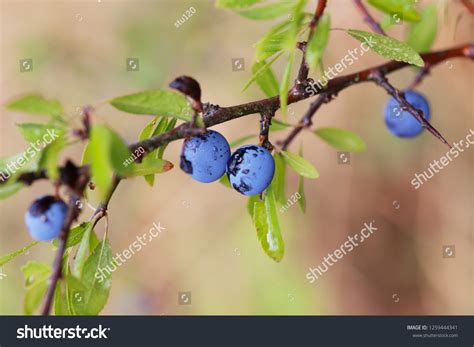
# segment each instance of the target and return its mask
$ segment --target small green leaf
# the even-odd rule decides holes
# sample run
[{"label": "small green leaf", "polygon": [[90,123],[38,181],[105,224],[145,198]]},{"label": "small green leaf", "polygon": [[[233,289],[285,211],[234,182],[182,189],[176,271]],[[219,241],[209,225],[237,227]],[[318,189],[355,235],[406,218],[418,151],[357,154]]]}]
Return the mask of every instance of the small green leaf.
[{"label": "small green leaf", "polygon": [[38,308],[45,293],[47,289],[47,281],[51,272],[51,269],[49,265],[35,261],[30,261],[22,267],[21,270],[23,272],[25,279],[26,292],[24,302],[24,313],[27,315],[31,315]]},{"label": "small green leaf", "polygon": [[38,244],[39,242],[37,241],[35,241],[26,246],[7,255],[0,257],[0,267],[1,267],[15,258],[20,255],[24,253],[34,246]]},{"label": "small green leaf", "polygon": [[248,7],[264,0],[216,0],[216,7],[221,8],[238,9]]},{"label": "small green leaf", "polygon": [[[304,187],[304,177],[301,175],[299,175],[298,184],[298,192],[300,196],[298,200],[298,204],[302,212],[305,213],[306,209],[306,203]],[[304,147],[300,146],[299,155],[301,157],[303,157],[303,148]]]},{"label": "small green leaf", "polygon": [[306,60],[311,70],[314,71],[318,65],[325,51],[329,37],[330,29],[330,18],[329,14],[324,14],[320,19],[317,26],[315,33],[312,37],[307,46],[306,51]]},{"label": "small green leaf", "polygon": [[58,165],[59,159],[59,155],[62,149],[67,145],[67,141],[63,138],[58,138],[51,143],[46,146],[41,154],[41,159],[40,157],[39,165],[40,169],[46,169],[47,175],[51,180],[59,180],[59,170]]},{"label": "small green leaf", "polygon": [[82,240],[81,240],[76,254],[73,268],[72,272],[76,277],[80,278],[86,261],[89,255],[90,251],[90,240],[93,224],[89,223],[83,234]]},{"label": "small green leaf", "polygon": [[274,176],[271,183],[275,197],[277,202],[283,203],[286,199],[285,192],[285,187],[286,167],[285,163],[280,153],[275,153],[273,157],[275,162],[275,171]]},{"label": "small green leaf", "polygon": [[54,312],[56,316],[61,316],[68,315],[67,305],[65,297],[62,292],[62,282],[58,282],[56,286],[55,292],[54,295]]},{"label": "small green leaf", "polygon": [[285,69],[280,87],[279,97],[280,99],[280,109],[284,120],[285,118],[286,120],[286,114],[288,101],[289,83],[290,85],[291,72],[295,54],[294,50],[289,53],[287,64],[285,68]]},{"label": "small green leaf", "polygon": [[58,118],[64,113],[62,105],[56,100],[48,100],[39,95],[34,94],[32,95],[27,95],[14,100],[6,104],[6,107],[11,110],[34,114],[40,114],[49,115],[54,118]]},{"label": "small green leaf", "polygon": [[370,4],[381,11],[391,15],[397,15],[400,19],[405,21],[416,22],[420,20],[420,16],[417,12],[415,8],[416,0],[368,0],[369,4]]},{"label": "small green leaf", "polygon": [[294,6],[292,11],[291,18],[290,22],[291,22],[289,29],[284,39],[283,45],[284,49],[291,52],[295,50],[295,47],[298,40],[298,36],[303,22],[304,16],[305,18],[304,8],[306,4],[306,0],[294,0]]},{"label": "small green leaf", "polygon": [[79,315],[97,315],[103,308],[107,302],[111,286],[111,272],[107,269],[117,265],[113,263],[112,252],[108,241],[104,240],[103,242],[97,245],[92,254],[87,260],[83,268],[82,277],[78,279],[72,276],[67,276],[68,294],[71,307],[73,313]]},{"label": "small green leaf", "polygon": [[51,124],[35,123],[20,123],[16,124],[25,140],[29,142],[44,141],[45,136],[47,135],[53,140],[63,135],[63,129],[58,127]]},{"label": "small green leaf", "polygon": [[256,135],[247,135],[233,141],[229,144],[230,148],[233,148],[239,146],[243,144],[249,140],[255,138]]},{"label": "small green leaf", "polygon": [[247,211],[249,214],[252,219],[253,217],[254,205],[255,203],[260,201],[260,196],[258,195],[253,195],[249,197],[247,204]]},{"label": "small green leaf", "polygon": [[417,52],[407,44],[386,36],[364,31],[349,29],[347,32],[353,37],[361,42],[365,43],[370,49],[386,58],[397,61],[403,62],[421,67],[425,66],[423,60]]},{"label": "small green leaf", "polygon": [[[242,93],[243,92],[248,89],[248,87],[260,77],[260,75],[268,74],[267,71],[269,71],[271,75],[274,75],[272,70],[271,69],[271,65],[285,52],[281,52],[277,54],[270,60],[270,61],[263,64],[258,70],[254,71],[254,68],[252,68],[253,74],[252,78],[246,83],[242,89]],[[259,63],[258,62],[253,65],[254,66]],[[265,76],[265,80],[269,79]],[[278,89],[278,84],[277,86],[277,91]]]},{"label": "small green leaf", "polygon": [[19,191],[19,190],[25,186],[24,183],[20,182],[9,182],[7,183],[0,183],[0,200],[6,199],[7,198],[13,195]]},{"label": "small green leaf", "polygon": [[271,97],[278,95],[279,89],[278,82],[270,66],[264,61],[260,61],[253,64],[252,69],[252,73],[254,74],[256,82],[265,94],[266,96]]},{"label": "small green leaf", "polygon": [[[76,245],[81,241],[86,230],[90,228],[92,224],[91,222],[84,222],[78,225],[77,225],[70,229],[67,240],[66,244],[66,248],[68,248],[72,247]],[[54,247],[58,247],[58,239],[53,239],[52,243]]]},{"label": "small green leaf", "polygon": [[363,152],[366,148],[366,144],[359,136],[352,132],[344,129],[334,128],[319,128],[314,131],[314,133],[326,142],[335,148],[340,150],[354,152]]},{"label": "small green leaf", "polygon": [[112,106],[122,111],[135,114],[156,115],[160,115],[166,117],[171,117],[181,119],[186,121],[190,121],[193,115],[193,111],[189,103],[183,95],[168,91],[156,90],[146,91],[114,98],[110,102]]},{"label": "small green leaf", "polygon": [[[171,119],[169,120],[165,117],[160,117],[156,117],[150,122],[147,125],[141,132],[139,137],[139,141],[161,134],[170,130],[174,127],[176,123],[176,119]],[[158,159],[162,159],[164,151],[168,145],[164,145],[148,154],[147,156],[143,158],[142,164],[152,167],[157,164],[153,163]],[[155,178],[154,173],[149,175],[144,175],[145,181],[151,186],[153,186]]]},{"label": "small green leaf", "polygon": [[142,163],[134,163],[131,165],[131,169],[124,177],[139,176],[143,176],[166,172],[170,170],[174,167],[172,163],[166,160],[158,158],[152,158],[151,156],[150,160],[142,161]]},{"label": "small green leaf", "polygon": [[262,20],[273,19],[286,14],[289,14],[293,6],[293,1],[286,0],[280,2],[253,8],[248,10],[239,11],[238,13],[244,17],[251,19],[258,20]]},{"label": "small green leaf", "polygon": [[307,178],[314,179],[318,178],[319,174],[315,167],[311,163],[305,159],[293,153],[286,151],[282,151],[283,158],[287,164],[293,168],[297,173]]},{"label": "small green leaf", "polygon": [[284,250],[284,245],[279,225],[274,195],[270,186],[267,190],[267,195],[263,201],[258,201],[254,202],[253,218],[253,222],[256,229],[258,238],[265,253],[273,259],[278,262],[283,258]]},{"label": "small green leaf", "polygon": [[433,44],[436,37],[437,31],[437,4],[431,4],[424,9],[421,14],[421,21],[417,23],[412,24],[410,28],[407,43],[409,45],[418,52],[421,53],[428,52],[431,48]]},{"label": "small green leaf", "polygon": [[[279,23],[274,26],[256,43],[255,48],[255,61],[261,61],[265,60],[269,57],[283,49],[283,43],[288,34],[289,29],[291,24],[291,20],[286,20],[280,23]],[[271,60],[269,64],[273,63],[274,60]]]},{"label": "small green leaf", "polygon": [[270,131],[273,132],[284,130],[293,125],[277,120],[278,119],[272,119],[272,123],[270,126]]},{"label": "small green leaf", "polygon": [[92,180],[96,185],[102,199],[106,197],[112,185],[114,169],[121,175],[127,175],[130,171],[131,166],[123,164],[130,157],[130,152],[128,148],[121,138],[117,134],[107,127],[102,125],[96,125],[91,128],[90,142],[85,150],[83,156],[83,164],[90,164],[91,168]]}]

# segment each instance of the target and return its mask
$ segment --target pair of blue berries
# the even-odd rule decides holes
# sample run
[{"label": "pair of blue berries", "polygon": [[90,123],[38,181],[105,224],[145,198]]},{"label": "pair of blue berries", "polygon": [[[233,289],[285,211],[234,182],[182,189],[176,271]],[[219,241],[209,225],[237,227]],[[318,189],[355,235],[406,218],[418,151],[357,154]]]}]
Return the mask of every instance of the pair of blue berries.
[{"label": "pair of blue berries", "polygon": [[[403,111],[397,100],[391,97],[386,104],[384,114],[385,122],[390,132],[397,137],[406,138],[414,138],[422,132],[423,128],[419,122],[413,117],[411,113],[407,111]],[[404,91],[404,93],[406,100],[417,109],[421,110],[425,119],[430,120],[430,111],[429,104],[426,98],[421,94],[411,90]]]},{"label": "pair of blue berries", "polygon": [[215,131],[209,130],[205,135],[197,136],[185,141],[182,150],[180,168],[195,180],[206,183],[212,182],[218,180],[226,173],[233,188],[244,195],[255,195],[264,191],[270,184],[274,175],[275,165],[273,157],[267,149],[261,146],[255,145],[246,145],[239,148],[231,155],[229,145],[225,137]]}]

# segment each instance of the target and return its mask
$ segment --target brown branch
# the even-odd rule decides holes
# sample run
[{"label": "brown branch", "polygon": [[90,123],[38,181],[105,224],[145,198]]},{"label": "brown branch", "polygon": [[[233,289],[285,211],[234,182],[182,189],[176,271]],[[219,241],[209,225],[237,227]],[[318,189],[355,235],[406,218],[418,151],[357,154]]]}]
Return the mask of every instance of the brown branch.
[{"label": "brown branch", "polygon": [[474,3],[473,3],[469,0],[461,0],[461,2],[468,10],[471,14],[474,14]]},{"label": "brown branch", "polygon": [[319,95],[317,99],[310,104],[310,106],[305,114],[299,122],[297,126],[293,129],[284,141],[279,142],[280,147],[281,145],[282,150],[286,150],[289,145],[294,139],[304,128],[309,128],[312,124],[312,118],[314,115],[324,103],[328,102],[329,98],[328,99],[328,94],[324,93]]},{"label": "brown branch", "polygon": [[365,22],[371,27],[373,31],[377,33],[385,36],[386,34],[380,25],[369,12],[366,7],[362,2],[361,0],[354,0],[354,2],[357,7],[362,14]]},{"label": "brown branch", "polygon": [[[309,32],[307,42],[310,42],[313,36],[318,23],[325,9],[327,4],[327,0],[319,0],[313,17],[309,24]],[[300,48],[303,54],[298,74],[296,81],[296,84],[302,84],[307,78],[309,73],[309,69],[305,57],[305,53],[306,43],[298,43],[298,48]]]},{"label": "brown branch", "polygon": [[259,139],[260,145],[266,148],[270,151],[274,150],[273,149],[273,146],[269,140],[269,132],[272,118],[274,117],[274,112],[264,112],[261,114],[260,127],[260,134]]}]

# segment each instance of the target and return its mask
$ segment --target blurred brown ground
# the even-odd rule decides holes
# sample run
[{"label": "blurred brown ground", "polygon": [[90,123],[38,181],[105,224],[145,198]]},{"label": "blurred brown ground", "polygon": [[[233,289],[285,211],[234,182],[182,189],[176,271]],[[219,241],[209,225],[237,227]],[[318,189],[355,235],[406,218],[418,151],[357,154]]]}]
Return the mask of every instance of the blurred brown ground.
[{"label": "blurred brown ground", "polygon": [[[314,181],[306,180],[307,212],[303,216],[295,205],[281,217],[286,248],[284,260],[277,265],[263,253],[245,208],[246,199],[218,183],[206,185],[194,182],[177,168],[170,173],[158,176],[155,187],[150,189],[140,177],[121,184],[110,204],[110,238],[114,251],[119,252],[158,222],[167,230],[114,273],[111,296],[105,314],[473,314],[473,175],[474,151],[470,148],[417,191],[410,184],[413,175],[426,169],[430,162],[446,153],[447,147],[426,133],[414,140],[403,141],[389,135],[381,116],[387,94],[371,84],[362,84],[342,92],[337,100],[322,108],[316,117],[315,126],[335,126],[350,129],[363,137],[369,147],[365,153],[352,155],[350,166],[337,164],[336,151],[307,132],[299,137],[291,149],[297,152],[300,142],[304,144],[305,155],[320,171],[321,177]],[[201,84],[204,100],[225,106],[263,98],[256,86],[242,94],[240,90],[249,77],[254,42],[270,27],[270,23],[247,20],[229,11],[216,10],[211,1],[18,1],[1,0],[1,103],[22,93],[36,91],[61,100],[70,118],[78,118],[77,107],[90,103],[97,108],[95,121],[107,123],[132,142],[150,117],[122,114],[103,103],[111,97],[152,88],[164,88],[174,77],[185,74],[195,77]],[[436,67],[420,88],[431,102],[433,124],[452,142],[463,138],[474,126],[473,63],[465,60],[453,60]],[[0,255],[5,254],[30,242],[23,221],[23,212],[37,195],[53,192],[51,184],[42,182],[0,203]],[[0,314],[20,314],[24,292],[20,266],[32,258],[50,263],[54,256],[49,244],[37,247],[2,268],[7,277],[0,281]],[[438,1],[440,10],[439,33],[433,49],[442,49],[473,40],[473,19],[457,1]],[[332,267],[314,284],[309,284],[305,277],[308,267],[320,264],[324,257],[372,219],[379,228],[377,233]],[[35,117],[10,112],[1,108],[0,156],[21,152],[27,146],[14,126],[18,122],[35,121]],[[369,30],[349,0],[331,0],[328,5],[333,27]],[[325,59],[325,66],[332,66],[359,44],[343,32],[333,30]],[[258,116],[253,115],[215,127],[230,140],[258,132]],[[383,58],[369,52],[343,73],[349,73],[383,62]],[[411,81],[415,71],[408,68],[389,77],[401,89]],[[174,142],[164,156],[178,165],[180,142]],[[178,29],[173,24],[192,5],[197,12]],[[179,291],[192,291],[192,306],[177,305]],[[126,72],[125,58],[140,58],[140,72]],[[18,60],[33,58],[33,72],[19,73]],[[308,105],[308,101],[294,105],[290,121],[297,121]],[[245,58],[246,67],[244,72],[232,72],[231,58]],[[297,176],[291,172],[287,179],[288,197],[297,190]],[[456,245],[455,259],[442,258],[442,245]],[[404,27],[396,26],[388,32],[399,39],[406,37]],[[65,155],[80,160],[81,148],[76,146]],[[276,64],[278,77],[282,74],[281,64]],[[283,138],[284,133],[275,133],[273,139]],[[102,236],[102,222],[95,230]],[[462,13],[456,29],[456,18]]]}]

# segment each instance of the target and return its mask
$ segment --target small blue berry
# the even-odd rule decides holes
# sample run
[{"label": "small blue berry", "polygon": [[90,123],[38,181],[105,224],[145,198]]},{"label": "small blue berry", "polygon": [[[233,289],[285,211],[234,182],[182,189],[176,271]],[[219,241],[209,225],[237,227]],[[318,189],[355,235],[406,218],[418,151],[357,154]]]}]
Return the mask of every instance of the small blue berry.
[{"label": "small blue berry", "polygon": [[275,169],[275,165],[273,157],[267,149],[261,146],[253,145],[246,145],[237,149],[232,155],[227,165],[227,174],[230,182],[234,189],[245,195],[255,195],[261,193],[268,187],[272,180]]},{"label": "small blue berry", "polygon": [[61,200],[52,196],[44,196],[34,201],[28,210],[25,215],[25,223],[33,239],[40,241],[48,241],[56,238],[59,236],[67,215],[68,209],[67,205]]},{"label": "small blue berry", "polygon": [[181,157],[180,168],[195,180],[206,183],[212,182],[218,180],[225,172],[227,162],[230,156],[230,148],[226,138],[216,131],[208,130],[206,134],[194,137],[184,142]]},{"label": "small blue berry", "polygon": [[[388,101],[385,107],[384,114],[385,122],[389,130],[393,135],[404,138],[411,138],[420,134],[423,129],[422,125],[416,120],[410,112],[401,110],[399,103],[392,96]],[[421,94],[411,90],[404,91],[406,100],[416,108],[421,110],[425,119],[430,120],[430,113],[429,104],[425,97]]]}]

